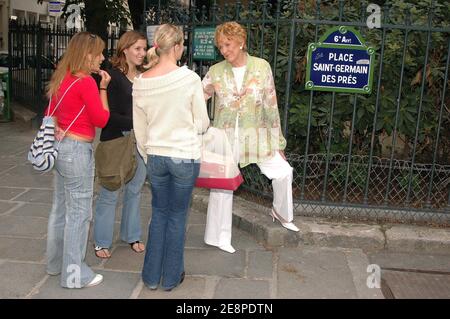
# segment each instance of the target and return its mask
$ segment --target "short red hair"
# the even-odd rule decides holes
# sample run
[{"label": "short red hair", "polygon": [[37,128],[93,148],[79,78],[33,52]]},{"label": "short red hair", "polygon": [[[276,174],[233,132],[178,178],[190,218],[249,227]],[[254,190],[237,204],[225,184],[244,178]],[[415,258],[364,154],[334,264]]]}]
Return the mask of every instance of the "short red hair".
[{"label": "short red hair", "polygon": [[243,42],[245,50],[246,48],[247,33],[244,27],[238,23],[234,21],[230,21],[232,22],[226,22],[222,24],[217,26],[215,32],[215,45],[218,46],[218,41],[220,37],[224,37],[234,39],[238,39],[238,40]]}]

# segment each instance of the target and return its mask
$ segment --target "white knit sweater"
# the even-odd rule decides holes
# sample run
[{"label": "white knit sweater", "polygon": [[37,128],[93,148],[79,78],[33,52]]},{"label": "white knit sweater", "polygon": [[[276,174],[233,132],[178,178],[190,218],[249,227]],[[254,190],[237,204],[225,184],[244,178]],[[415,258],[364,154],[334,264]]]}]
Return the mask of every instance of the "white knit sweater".
[{"label": "white knit sweater", "polygon": [[205,132],[209,125],[209,120],[200,77],[194,72],[185,67],[181,67],[165,75],[151,78],[135,78],[133,85],[133,124],[139,152],[147,163],[147,154],[186,159],[199,159],[201,155],[201,134]]}]

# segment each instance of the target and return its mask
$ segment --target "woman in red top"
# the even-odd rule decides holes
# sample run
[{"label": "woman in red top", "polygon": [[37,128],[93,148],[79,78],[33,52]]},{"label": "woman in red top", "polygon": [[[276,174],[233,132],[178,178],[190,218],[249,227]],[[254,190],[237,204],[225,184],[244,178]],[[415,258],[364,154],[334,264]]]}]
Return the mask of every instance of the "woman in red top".
[{"label": "woman in red top", "polygon": [[[51,100],[49,107],[51,112],[55,110],[54,114],[58,129],[57,138],[61,140],[59,147],[59,153],[55,167],[55,187],[53,205],[48,224],[47,249],[47,274],[52,275],[61,275],[61,286],[69,288],[78,288],[94,286],[103,281],[102,275],[94,273],[84,261],[85,257],[89,226],[92,215],[92,208],[94,173],[94,160],[92,142],[95,136],[95,128],[105,126],[109,118],[109,109],[107,101],[106,90],[111,77],[104,71],[100,70],[100,65],[104,59],[102,52],[105,46],[103,40],[96,35],[86,32],[81,32],[74,35],[70,41],[64,55],[52,77],[48,87],[48,96]],[[90,73],[97,73],[101,76],[100,89],[100,95],[95,80],[91,77]]]}]

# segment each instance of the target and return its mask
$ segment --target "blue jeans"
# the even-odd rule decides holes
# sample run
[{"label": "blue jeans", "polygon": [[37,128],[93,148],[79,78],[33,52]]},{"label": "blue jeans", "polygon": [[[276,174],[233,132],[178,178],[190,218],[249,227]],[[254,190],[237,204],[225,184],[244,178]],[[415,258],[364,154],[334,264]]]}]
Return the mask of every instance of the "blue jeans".
[{"label": "blue jeans", "polygon": [[48,223],[47,248],[47,273],[54,275],[61,273],[61,286],[69,288],[80,288],[86,285],[94,278],[95,274],[84,261],[86,253],[89,225],[92,218],[93,185],[94,177],[94,160],[92,144],[78,141],[66,137],[60,144],[58,156],[55,167],[55,186],[53,204]]},{"label": "blue jeans", "polygon": [[[135,175],[124,187],[122,214],[120,236],[123,241],[130,243],[137,241],[141,239],[141,232],[140,205],[141,191],[145,181],[147,173],[144,161],[138,153],[136,148],[137,169]],[[116,205],[120,190],[114,191],[110,191],[100,185],[100,190],[99,195],[96,201],[94,228],[94,240],[96,245],[105,248],[111,248],[113,237]]]},{"label": "blue jeans", "polygon": [[184,253],[185,233],[187,217],[191,196],[195,181],[199,173],[200,163],[194,160],[178,159],[173,159],[169,157],[149,155],[147,165],[148,173],[150,177],[152,196],[152,218],[149,227],[149,235],[142,274],[142,279],[147,286],[155,287],[161,282],[162,289],[171,289],[179,284],[184,267]]}]

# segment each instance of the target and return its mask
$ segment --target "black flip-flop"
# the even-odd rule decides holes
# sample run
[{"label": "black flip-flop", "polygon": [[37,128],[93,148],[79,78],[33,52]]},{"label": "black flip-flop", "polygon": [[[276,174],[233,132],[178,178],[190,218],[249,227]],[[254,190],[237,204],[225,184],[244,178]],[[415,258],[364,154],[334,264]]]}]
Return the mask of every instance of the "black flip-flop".
[{"label": "black flip-flop", "polygon": [[135,244],[137,244],[141,243],[140,241],[136,241],[128,244],[130,245],[130,246],[133,251],[137,253],[142,253],[145,251],[145,247],[142,251],[139,251],[133,248]]}]

